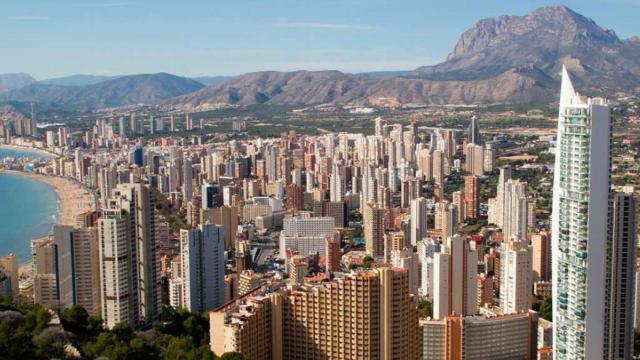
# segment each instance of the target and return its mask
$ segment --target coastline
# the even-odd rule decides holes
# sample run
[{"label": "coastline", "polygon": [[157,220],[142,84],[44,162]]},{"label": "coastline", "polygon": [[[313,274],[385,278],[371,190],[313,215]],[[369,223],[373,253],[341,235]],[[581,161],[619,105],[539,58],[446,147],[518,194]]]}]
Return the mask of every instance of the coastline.
[{"label": "coastline", "polygon": [[[94,206],[93,197],[88,191],[78,184],[69,179],[60,177],[50,176],[13,170],[0,169],[0,174],[4,174],[23,177],[30,178],[43,183],[53,188],[57,195],[59,202],[59,206],[56,224],[61,225],[69,225],[73,226],[75,223],[75,216],[84,212],[93,210]],[[19,274],[25,274],[31,270],[31,262],[20,264]]]},{"label": "coastline", "polygon": [[11,144],[0,144],[0,149],[14,150],[18,151],[27,152],[31,152],[47,158],[51,158],[57,156],[57,155],[51,152],[47,151],[46,150],[34,147],[23,146]]}]

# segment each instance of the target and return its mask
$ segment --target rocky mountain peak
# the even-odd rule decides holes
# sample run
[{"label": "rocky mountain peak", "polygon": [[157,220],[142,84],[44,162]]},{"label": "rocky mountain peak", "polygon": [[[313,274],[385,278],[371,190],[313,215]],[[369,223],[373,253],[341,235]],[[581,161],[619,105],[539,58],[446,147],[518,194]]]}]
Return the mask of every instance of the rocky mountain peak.
[{"label": "rocky mountain peak", "polygon": [[602,28],[591,19],[583,16],[564,6],[552,6],[541,8],[523,16],[508,16],[508,15],[480,20],[471,28],[463,33],[453,50],[446,59],[453,60],[483,51],[488,47],[516,41],[535,40],[544,40],[547,44],[538,42],[536,45],[551,47],[572,45],[587,46],[603,43],[609,44],[616,43],[620,41],[614,31]]}]

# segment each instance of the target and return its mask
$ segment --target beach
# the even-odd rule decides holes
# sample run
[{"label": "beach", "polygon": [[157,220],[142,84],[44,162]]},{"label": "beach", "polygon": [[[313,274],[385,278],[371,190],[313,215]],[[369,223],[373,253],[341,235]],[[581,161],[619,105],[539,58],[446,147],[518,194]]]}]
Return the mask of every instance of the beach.
[{"label": "beach", "polygon": [[60,225],[75,225],[75,216],[82,213],[93,210],[94,206],[93,201],[93,196],[85,189],[80,185],[69,179],[60,177],[40,175],[40,174],[1,169],[0,173],[28,177],[44,183],[54,188],[57,193],[60,200],[61,208],[57,223]]},{"label": "beach", "polygon": [[[57,219],[57,224],[62,225],[75,225],[75,219],[76,215],[93,210],[94,206],[93,196],[84,188],[70,179],[52,176],[47,176],[39,174],[12,170],[0,169],[0,174],[6,174],[30,178],[46,184],[52,187],[56,192],[60,201],[60,207]],[[20,274],[30,271],[31,262],[20,265]]]},{"label": "beach", "polygon": [[47,158],[53,157],[58,155],[51,152],[47,151],[43,149],[32,147],[9,144],[0,144],[0,149],[4,148],[5,149],[18,151],[23,152],[29,152],[40,155],[41,156]]}]

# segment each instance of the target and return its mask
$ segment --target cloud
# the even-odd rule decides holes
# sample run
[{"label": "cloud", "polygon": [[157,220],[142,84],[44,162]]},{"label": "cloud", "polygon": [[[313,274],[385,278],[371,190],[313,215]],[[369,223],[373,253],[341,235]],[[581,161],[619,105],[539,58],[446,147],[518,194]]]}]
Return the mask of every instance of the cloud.
[{"label": "cloud", "polygon": [[34,21],[32,22],[39,21],[44,21],[49,20],[49,17],[45,16],[25,15],[14,15],[12,16],[8,16],[4,17],[8,20],[15,21],[20,21],[29,22]]},{"label": "cloud", "polygon": [[379,30],[380,28],[376,26],[365,25],[349,24],[328,23],[320,22],[290,22],[278,24],[281,27],[294,28],[317,29],[341,30],[345,30],[368,31]]}]

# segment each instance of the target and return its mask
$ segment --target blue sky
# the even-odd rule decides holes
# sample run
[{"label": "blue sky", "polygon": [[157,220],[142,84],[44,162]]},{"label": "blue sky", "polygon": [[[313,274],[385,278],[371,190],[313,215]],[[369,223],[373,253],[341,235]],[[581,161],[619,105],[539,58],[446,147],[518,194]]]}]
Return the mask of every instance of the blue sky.
[{"label": "blue sky", "polygon": [[[210,75],[230,75],[263,70],[334,69],[350,72],[409,69],[442,61],[453,47],[459,35],[479,19],[506,14],[521,15],[541,6],[559,4],[555,2],[516,0],[453,0],[443,1],[409,0],[231,0],[5,0],[0,2],[0,73],[27,72],[39,79],[80,73],[113,75],[137,73],[166,72],[189,76]],[[562,3],[591,18],[602,26],[613,29],[623,38],[640,34],[640,0],[579,0]]]}]

